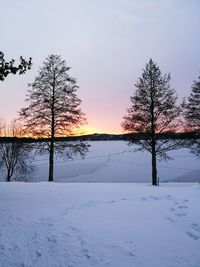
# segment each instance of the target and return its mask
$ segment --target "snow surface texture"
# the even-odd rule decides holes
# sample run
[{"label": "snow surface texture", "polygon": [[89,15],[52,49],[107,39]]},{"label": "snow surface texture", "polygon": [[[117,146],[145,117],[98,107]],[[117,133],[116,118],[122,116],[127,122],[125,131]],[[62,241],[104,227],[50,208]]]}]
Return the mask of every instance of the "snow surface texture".
[{"label": "snow surface texture", "polygon": [[[66,158],[55,159],[55,181],[60,182],[151,182],[151,157],[149,153],[145,152],[133,152],[133,146],[128,146],[126,142],[120,141],[99,141],[95,142],[90,142],[91,147],[84,160],[79,157],[72,160],[64,159]],[[190,181],[200,181],[200,159],[196,157],[187,150],[185,148],[180,150],[174,151],[169,154],[174,160],[158,162],[158,175],[161,181],[168,181],[170,180],[187,182]],[[36,159],[35,163],[38,169],[38,170],[30,181],[47,181],[48,177],[48,156]]]},{"label": "snow surface texture", "polygon": [[[78,157],[74,159],[70,160],[66,158],[55,158],[55,175],[54,180],[57,182],[131,182],[151,182],[151,158],[149,153],[145,152],[133,152],[134,146],[128,146],[126,142],[120,141],[99,141],[95,142],[90,142],[91,147],[89,151],[86,155],[85,159]],[[185,148],[180,150],[174,151],[169,154],[173,159],[167,162],[164,161],[158,162],[158,176],[161,181],[180,181],[185,182],[200,181],[200,159],[196,157],[187,150]],[[34,163],[37,169],[33,176],[29,181],[31,182],[48,181],[48,154],[41,157],[37,157]],[[0,180],[4,181],[5,172],[1,171],[0,174]]]},{"label": "snow surface texture", "polygon": [[117,184],[113,183],[91,184],[84,183],[80,184],[44,183],[1,183],[0,190],[0,267],[102,267],[106,266],[115,267],[200,267],[200,261],[200,185],[189,183],[164,183],[159,187],[155,187],[145,184]]}]

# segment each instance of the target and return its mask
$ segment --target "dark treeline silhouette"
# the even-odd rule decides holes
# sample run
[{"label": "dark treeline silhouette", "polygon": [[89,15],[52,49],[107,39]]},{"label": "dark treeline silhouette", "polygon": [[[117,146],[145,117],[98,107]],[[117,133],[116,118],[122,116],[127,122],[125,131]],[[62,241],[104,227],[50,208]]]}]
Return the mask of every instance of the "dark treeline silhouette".
[{"label": "dark treeline silhouette", "polygon": [[[140,133],[118,134],[100,134],[94,133],[96,134],[90,134],[78,136],[54,137],[54,141],[56,142],[60,142],[81,141],[127,141],[131,139],[136,140],[145,140],[149,138],[149,134],[147,133]],[[177,132],[179,133],[173,132],[175,133],[164,133],[157,135],[158,140],[159,139],[166,139],[185,140],[199,140],[200,138],[200,132]],[[30,143],[34,143],[49,142],[51,138],[45,138],[41,137],[41,138],[19,137],[0,137],[0,143],[4,142],[8,142],[9,143],[17,141],[17,142]]]}]

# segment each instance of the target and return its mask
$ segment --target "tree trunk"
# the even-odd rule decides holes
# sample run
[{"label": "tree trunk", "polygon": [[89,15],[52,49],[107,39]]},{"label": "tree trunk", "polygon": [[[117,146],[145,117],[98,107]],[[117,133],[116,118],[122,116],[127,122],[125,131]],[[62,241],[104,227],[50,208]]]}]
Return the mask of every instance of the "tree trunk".
[{"label": "tree trunk", "polygon": [[49,163],[49,182],[53,181],[54,171],[54,142],[55,126],[55,112],[54,108],[55,100],[55,82],[56,78],[55,77],[55,72],[54,74],[53,84],[52,91],[52,98],[51,115],[51,137],[50,146]]},{"label": "tree trunk", "polygon": [[7,182],[10,182],[11,178],[10,171],[8,168],[7,173]]},{"label": "tree trunk", "polygon": [[156,128],[155,124],[154,103],[154,93],[155,95],[154,89],[155,85],[154,84],[154,80],[152,76],[152,74],[150,74],[151,82],[151,145],[152,163],[152,185],[157,185],[157,174],[156,157]]},{"label": "tree trunk", "polygon": [[152,185],[157,185],[157,166],[156,157],[155,146],[155,142],[152,146]]},{"label": "tree trunk", "polygon": [[50,145],[49,164],[49,182],[53,181],[54,167],[54,142],[52,139]]}]

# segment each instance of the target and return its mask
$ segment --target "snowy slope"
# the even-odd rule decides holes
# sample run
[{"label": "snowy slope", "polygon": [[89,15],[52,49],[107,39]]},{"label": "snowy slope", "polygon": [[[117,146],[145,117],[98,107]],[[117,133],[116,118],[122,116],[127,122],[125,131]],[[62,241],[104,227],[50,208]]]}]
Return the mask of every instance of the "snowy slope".
[{"label": "snowy slope", "polygon": [[147,184],[114,184],[91,184],[33,183],[0,183],[0,267],[106,267],[196,267],[200,266],[200,211],[199,207],[200,199],[200,184],[182,183],[175,184],[171,183],[163,184],[159,187],[153,187]]}]

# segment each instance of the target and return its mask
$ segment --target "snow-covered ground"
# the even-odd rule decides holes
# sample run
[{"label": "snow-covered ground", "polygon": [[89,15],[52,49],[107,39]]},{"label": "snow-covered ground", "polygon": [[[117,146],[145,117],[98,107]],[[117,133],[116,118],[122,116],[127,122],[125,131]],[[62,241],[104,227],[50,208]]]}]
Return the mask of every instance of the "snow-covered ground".
[{"label": "snow-covered ground", "polygon": [[[63,158],[55,160],[55,181],[60,182],[151,182],[151,158],[149,153],[145,152],[133,152],[133,147],[126,144],[128,143],[121,141],[99,141],[95,142],[90,142],[91,147],[84,160],[76,157],[74,160],[70,160]],[[180,150],[174,151],[169,154],[173,159],[167,162],[164,161],[158,162],[158,175],[161,181],[167,181],[171,180],[188,182],[186,181],[200,181],[200,159],[196,157],[187,150],[185,148]],[[48,156],[44,156],[40,158],[37,158],[34,164],[37,166],[37,170],[31,181],[47,181],[48,175]]]},{"label": "snow-covered ground", "polygon": [[[68,183],[46,183],[48,175],[48,165],[47,156],[38,157],[34,163],[38,169],[31,181],[36,183],[0,183],[0,267],[103,267],[107,266],[114,267],[200,267],[200,183],[191,183],[187,181],[200,181],[200,173],[199,160],[188,151],[183,149],[170,153],[174,160],[167,162],[158,162],[158,174],[161,181],[185,181],[189,183],[163,183],[158,187],[151,186],[151,162],[149,154],[139,152],[133,153],[131,147],[127,146],[125,142],[113,141],[91,142],[90,151],[84,160],[77,158],[72,160],[62,159],[56,159],[55,170],[55,181]],[[1,170],[1,181],[5,178]]]},{"label": "snow-covered ground", "polygon": [[[72,160],[65,158],[55,158],[55,175],[54,180],[58,182],[128,182],[151,182],[151,158],[149,153],[145,152],[133,152],[133,146],[128,146],[126,142],[122,141],[99,141],[95,142],[90,142],[91,147],[86,155],[85,159],[78,157]],[[158,162],[158,175],[161,181],[184,181],[182,182],[200,181],[200,158],[197,158],[186,149],[181,149],[168,154],[174,159],[167,162],[164,161]],[[44,155],[39,157],[37,157],[33,163],[37,168],[33,176],[29,181],[31,182],[48,181],[48,155]],[[0,173],[0,181],[5,181],[5,171],[1,170]]]},{"label": "snow-covered ground", "polygon": [[200,183],[163,183],[158,187],[154,187],[149,184],[127,183],[54,183],[40,182],[42,183],[0,183],[0,267],[102,267],[106,266],[115,267],[200,267]]}]

